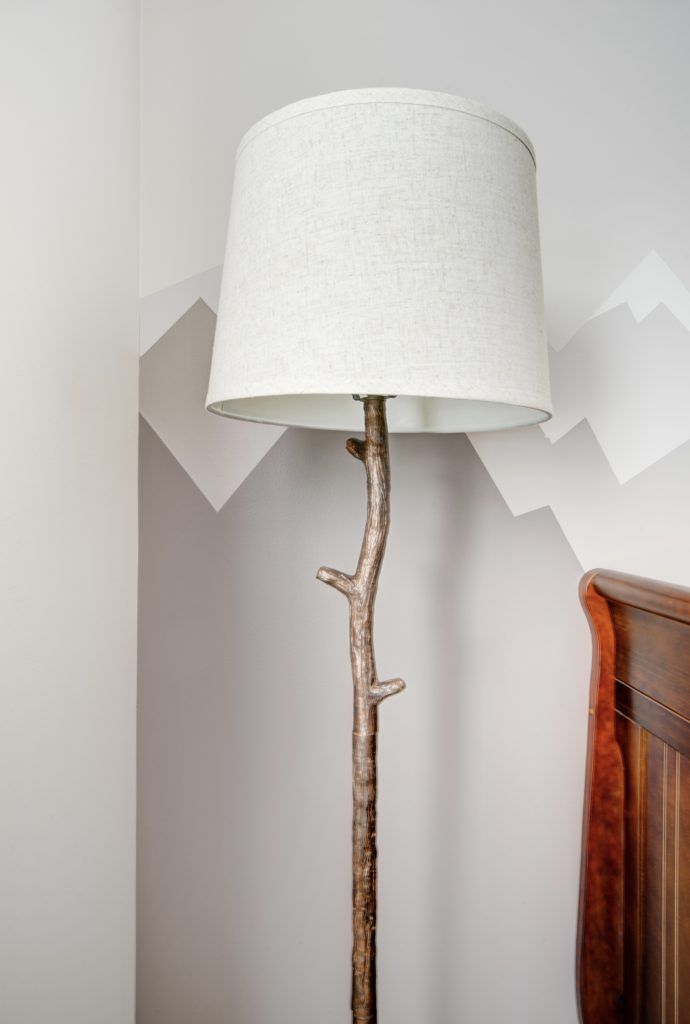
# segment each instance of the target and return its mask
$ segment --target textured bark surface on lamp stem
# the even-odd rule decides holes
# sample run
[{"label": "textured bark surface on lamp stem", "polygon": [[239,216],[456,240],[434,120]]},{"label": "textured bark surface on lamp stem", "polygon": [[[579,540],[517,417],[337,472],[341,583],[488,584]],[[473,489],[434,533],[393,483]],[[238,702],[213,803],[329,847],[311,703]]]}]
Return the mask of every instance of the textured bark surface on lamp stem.
[{"label": "textured bark surface on lamp stem", "polygon": [[390,475],[385,397],[364,398],[365,441],[352,438],[347,441],[347,450],[364,464],[367,483],[367,513],[364,537],[356,570],[353,575],[329,568],[320,568],[316,577],[343,593],[348,598],[350,615],[350,649],[354,694],[353,747],[353,913],[352,1024],[375,1024],[377,1019],[376,980],[376,892],[377,858],[376,835],[377,755],[378,705],[385,698],[401,691],[405,684],[399,678],[380,683],[377,676],[373,644],[373,618],[375,597],[390,523]]}]

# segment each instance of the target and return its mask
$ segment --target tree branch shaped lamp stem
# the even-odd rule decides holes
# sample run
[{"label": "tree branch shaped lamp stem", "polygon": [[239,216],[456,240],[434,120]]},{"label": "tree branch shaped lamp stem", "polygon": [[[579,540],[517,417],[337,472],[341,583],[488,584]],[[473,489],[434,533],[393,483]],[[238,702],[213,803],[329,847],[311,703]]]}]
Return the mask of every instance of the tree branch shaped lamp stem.
[{"label": "tree branch shaped lamp stem", "polygon": [[354,693],[352,764],[353,770],[353,943],[352,966],[352,1024],[377,1024],[376,981],[377,863],[376,826],[378,705],[386,698],[403,690],[405,685],[401,678],[380,682],[377,675],[373,642],[373,622],[375,597],[390,524],[390,474],[385,397],[364,397],[365,440],[349,438],[346,449],[364,464],[367,484],[367,515],[363,541],[356,570],[353,575],[322,566],[316,577],[343,593],[349,601],[350,635],[350,652]]}]

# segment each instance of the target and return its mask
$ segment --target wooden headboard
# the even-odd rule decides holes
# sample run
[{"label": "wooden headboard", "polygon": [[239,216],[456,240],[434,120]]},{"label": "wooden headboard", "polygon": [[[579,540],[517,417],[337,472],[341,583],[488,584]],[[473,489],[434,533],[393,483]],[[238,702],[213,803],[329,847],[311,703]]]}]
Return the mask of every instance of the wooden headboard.
[{"label": "wooden headboard", "polygon": [[584,816],[578,940],[578,990],[582,1024],[686,1024],[690,1023],[690,590],[613,572],[593,571],[582,579],[581,596],[592,630],[594,644]]}]

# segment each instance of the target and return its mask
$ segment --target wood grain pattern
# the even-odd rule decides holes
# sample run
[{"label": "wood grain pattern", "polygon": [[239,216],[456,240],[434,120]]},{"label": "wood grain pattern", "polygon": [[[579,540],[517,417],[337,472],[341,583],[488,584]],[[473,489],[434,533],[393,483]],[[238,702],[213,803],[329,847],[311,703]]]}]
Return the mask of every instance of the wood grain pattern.
[{"label": "wood grain pattern", "polygon": [[625,781],[622,755],[616,733],[614,660],[615,642],[612,619],[607,601],[595,588],[596,573],[591,573],[581,581],[580,594],[589,619],[593,642],[593,661],[590,691],[587,772],[586,776],[578,934],[577,983],[580,1016],[584,1024],[617,1024],[623,1020],[622,1000],[624,969],[623,929],[624,925],[624,843]]},{"label": "wood grain pattern", "polygon": [[647,737],[646,796],[646,813],[643,819],[644,834],[639,841],[643,851],[644,863],[643,876],[640,881],[642,902],[644,906],[642,975],[640,987],[642,997],[641,1018],[646,1024],[662,1024],[665,1019],[663,1002],[664,974],[664,878],[663,867],[664,839],[663,835],[665,806],[663,787],[664,773],[664,743],[649,733]]},{"label": "wood grain pattern", "polygon": [[[641,880],[644,876],[644,809],[646,805],[647,782],[646,777],[647,751],[647,733],[636,724],[621,717],[617,722],[617,732],[625,764],[634,765],[635,770],[625,772],[625,853],[624,892],[623,945],[624,973],[618,997],[619,1019],[625,1019],[626,1024],[641,1024],[642,993],[641,983],[642,977],[643,947],[640,941],[644,931],[644,907],[639,897],[642,890]],[[625,985],[625,1006],[622,986]],[[601,1021],[606,1024],[605,1016]],[[596,912],[593,908],[587,912]]]},{"label": "wood grain pattern", "polygon": [[376,669],[373,641],[374,602],[390,524],[390,474],[385,397],[364,398],[365,440],[350,438],[346,444],[347,450],[364,464],[367,483],[367,514],[364,537],[356,570],[353,575],[322,566],[316,577],[343,593],[348,598],[350,617],[350,649],[354,696],[353,745],[353,943],[352,966],[352,1019],[355,1024],[377,1024],[376,971],[377,864],[376,825],[378,707],[382,700],[401,691],[405,684],[399,678],[380,683]]},{"label": "wood grain pattern", "polygon": [[595,639],[583,839],[578,945],[578,984],[581,1020],[586,1024],[690,1024],[690,690],[690,591],[643,579],[598,571],[584,577],[581,593]]},{"label": "wood grain pattern", "polygon": [[678,940],[678,1009],[676,1024],[687,1024],[690,1019],[690,761],[686,758],[681,758],[678,767],[678,813],[677,821],[678,849],[676,870],[678,883],[676,889],[678,896],[678,920],[677,924]]},{"label": "wood grain pattern", "polygon": [[642,692],[631,687],[617,679],[616,686],[616,709],[618,714],[628,718],[659,738],[686,757],[690,757],[690,721]]},{"label": "wood grain pattern", "polygon": [[690,630],[688,624],[646,612],[640,609],[611,604],[616,640],[615,675],[620,679],[659,702],[675,710],[686,718],[690,718],[690,691],[687,684],[687,667],[690,663]]}]

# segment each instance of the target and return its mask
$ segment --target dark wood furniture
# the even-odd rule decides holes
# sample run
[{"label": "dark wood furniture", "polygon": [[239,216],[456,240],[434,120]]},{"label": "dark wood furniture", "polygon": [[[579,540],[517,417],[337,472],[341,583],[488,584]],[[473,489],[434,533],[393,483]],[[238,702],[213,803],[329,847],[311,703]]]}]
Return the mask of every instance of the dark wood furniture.
[{"label": "dark wood furniture", "polygon": [[690,590],[613,572],[595,571],[583,577],[580,594],[590,622],[594,642],[578,934],[578,994],[582,1024],[690,1024]]}]

